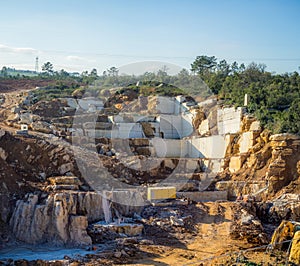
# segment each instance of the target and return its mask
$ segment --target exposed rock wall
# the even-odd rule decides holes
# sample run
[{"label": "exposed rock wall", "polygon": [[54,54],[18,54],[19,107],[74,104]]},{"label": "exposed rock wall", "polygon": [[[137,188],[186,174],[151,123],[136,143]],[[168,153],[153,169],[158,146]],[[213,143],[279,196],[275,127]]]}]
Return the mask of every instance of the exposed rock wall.
[{"label": "exposed rock wall", "polygon": [[272,157],[271,162],[268,168],[267,176],[269,183],[269,193],[274,194],[286,186],[292,181],[296,180],[299,176],[297,169],[297,162],[300,161],[300,137],[294,135],[288,134],[278,134],[270,137],[270,142],[272,149]]},{"label": "exposed rock wall", "polygon": [[[282,189],[286,189],[287,193],[297,193],[297,187],[299,183],[300,169],[300,137],[292,134],[280,134],[272,135],[266,130],[260,133],[258,125],[252,126],[256,122],[251,120],[251,123],[245,118],[241,127],[245,130],[250,130],[236,135],[230,139],[224,162],[225,171],[219,176],[229,178],[234,182],[246,181],[247,186],[255,183],[260,182],[261,195],[263,199],[271,199],[282,194]],[[243,188],[235,190],[241,193],[255,193],[255,191],[247,191]],[[255,131],[251,131],[251,127],[255,129]]]},{"label": "exposed rock wall", "polygon": [[25,200],[19,200],[10,221],[11,228],[17,239],[31,244],[50,243],[55,245],[67,244],[76,245],[80,244],[87,245],[91,244],[91,240],[86,231],[88,225],[88,221],[91,222],[103,219],[102,198],[100,194],[93,192],[80,192],[67,191],[49,195],[28,194]]},{"label": "exposed rock wall", "polygon": [[[86,231],[88,223],[92,223],[100,220],[104,220],[104,215],[102,201],[102,195],[96,192],[89,192],[73,191],[64,191],[47,195],[46,193],[34,193],[27,194],[24,200],[17,201],[16,207],[10,220],[10,226],[17,239],[32,244],[40,244],[47,243],[53,245],[90,245],[92,242]],[[140,207],[135,207],[131,204],[123,205],[114,203],[112,207],[113,211],[119,216],[133,216],[135,212],[139,213],[143,209]],[[137,194],[133,191],[114,192],[110,197],[113,201],[128,203],[136,199]],[[117,200],[116,197],[123,198]]]},{"label": "exposed rock wall", "polygon": [[78,171],[75,164],[74,157],[66,147],[62,145],[55,145],[39,138],[29,137],[15,136],[8,132],[1,129],[0,134],[0,219],[7,223],[13,211],[15,204],[18,199],[23,198],[26,193],[32,192],[43,186],[43,182],[50,176],[70,174],[74,174],[78,175]]}]

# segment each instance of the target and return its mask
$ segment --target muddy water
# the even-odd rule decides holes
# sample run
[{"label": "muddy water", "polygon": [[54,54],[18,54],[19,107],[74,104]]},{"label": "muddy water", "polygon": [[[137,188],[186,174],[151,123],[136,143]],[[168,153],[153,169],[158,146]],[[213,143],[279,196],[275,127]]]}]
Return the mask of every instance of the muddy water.
[{"label": "muddy water", "polygon": [[22,259],[29,260],[35,260],[39,259],[44,260],[63,260],[65,255],[71,258],[75,258],[87,255],[88,254],[94,254],[94,251],[88,251],[84,249],[69,249],[55,248],[45,247],[23,246],[13,247],[5,248],[0,250],[0,260],[4,260],[9,259],[18,260]]}]

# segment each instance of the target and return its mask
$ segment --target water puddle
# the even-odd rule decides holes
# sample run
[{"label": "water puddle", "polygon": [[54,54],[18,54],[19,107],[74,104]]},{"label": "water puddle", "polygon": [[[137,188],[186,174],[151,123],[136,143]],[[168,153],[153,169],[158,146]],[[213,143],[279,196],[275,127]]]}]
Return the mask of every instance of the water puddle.
[{"label": "water puddle", "polygon": [[0,250],[0,260],[4,260],[9,259],[17,260],[24,259],[29,261],[38,259],[50,261],[51,260],[62,260],[66,256],[73,258],[77,258],[84,256],[88,254],[95,254],[95,251],[88,251],[84,249],[75,248],[71,249],[65,248],[35,247],[21,246],[19,247],[13,247],[5,248]]}]

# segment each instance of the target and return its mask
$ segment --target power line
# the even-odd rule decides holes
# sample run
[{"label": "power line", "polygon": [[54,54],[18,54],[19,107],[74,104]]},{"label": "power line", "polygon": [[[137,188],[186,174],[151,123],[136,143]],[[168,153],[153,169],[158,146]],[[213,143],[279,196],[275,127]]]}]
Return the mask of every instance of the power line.
[{"label": "power line", "polygon": [[[146,58],[151,59],[155,58],[168,59],[185,59],[192,60],[196,58],[196,56],[177,56],[155,55],[144,55],[124,54],[122,53],[118,54],[106,53],[90,52],[76,51],[54,50],[40,50],[40,52],[49,53],[58,53],[68,55],[72,54],[85,55],[95,56],[106,57],[113,57],[134,58]],[[298,60],[300,63],[300,58],[261,58],[257,57],[249,58],[238,57],[234,58],[235,57],[230,57],[226,60],[233,61],[288,61],[292,62],[293,61],[297,62]]]},{"label": "power line", "polygon": [[38,73],[39,71],[39,59],[40,58],[36,57],[35,68],[35,72]]}]

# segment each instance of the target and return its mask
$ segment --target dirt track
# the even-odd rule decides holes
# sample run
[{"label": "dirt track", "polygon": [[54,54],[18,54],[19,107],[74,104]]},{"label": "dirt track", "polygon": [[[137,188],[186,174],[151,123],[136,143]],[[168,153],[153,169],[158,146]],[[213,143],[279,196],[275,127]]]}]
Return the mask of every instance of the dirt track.
[{"label": "dirt track", "polygon": [[55,82],[56,81],[45,79],[0,79],[0,93],[5,93],[14,91],[31,90],[35,88],[35,87],[39,87],[46,86],[50,84]]},{"label": "dirt track", "polygon": [[214,256],[218,256],[229,252],[238,250],[240,248],[245,248],[249,247],[249,244],[233,240],[229,238],[230,227],[233,217],[233,210],[235,207],[235,202],[224,202],[220,203],[216,202],[211,202],[203,204],[198,204],[199,213],[190,213],[196,220],[196,231],[193,236],[186,244],[174,246],[169,243],[168,239],[165,239],[165,245],[145,245],[141,247],[142,251],[149,254],[150,253],[151,258],[147,257],[144,258],[134,265],[188,265],[186,264],[197,265],[201,261]]},{"label": "dirt track", "polygon": [[[246,265],[243,263],[235,263],[238,256],[239,251],[251,248],[254,246],[242,240],[233,240],[230,236],[230,227],[233,220],[234,213],[238,210],[238,203],[234,202],[208,202],[206,203],[199,203],[191,214],[196,225],[196,230],[192,235],[188,234],[184,234],[180,235],[181,241],[174,245],[174,242],[165,237],[165,244],[155,245],[141,245],[140,248],[144,255],[143,257],[135,260],[133,259],[131,264],[124,265],[135,265],[139,266],[152,265],[207,265],[211,266],[220,265]],[[275,256],[271,257],[265,253],[265,249],[244,253],[249,260],[258,263],[264,263],[261,265],[279,265]],[[122,264],[113,264],[117,266]],[[197,214],[197,207],[199,211]]]}]

